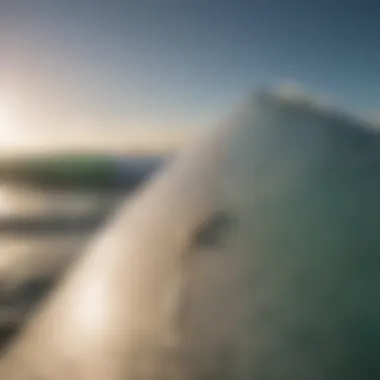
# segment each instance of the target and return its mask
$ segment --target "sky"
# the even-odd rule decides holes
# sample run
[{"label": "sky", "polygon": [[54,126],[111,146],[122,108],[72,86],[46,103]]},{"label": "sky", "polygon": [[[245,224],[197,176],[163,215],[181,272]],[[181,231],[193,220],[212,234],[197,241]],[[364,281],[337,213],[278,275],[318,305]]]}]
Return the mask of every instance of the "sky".
[{"label": "sky", "polygon": [[252,89],[289,83],[330,98],[349,109],[380,115],[380,22],[380,4],[374,1],[256,0],[247,1],[175,0],[104,1],[68,0],[1,0],[0,5],[0,147],[14,145],[23,140],[28,144],[42,139],[102,141],[131,132],[144,136],[157,133],[169,137],[186,135],[217,122],[232,110]]}]

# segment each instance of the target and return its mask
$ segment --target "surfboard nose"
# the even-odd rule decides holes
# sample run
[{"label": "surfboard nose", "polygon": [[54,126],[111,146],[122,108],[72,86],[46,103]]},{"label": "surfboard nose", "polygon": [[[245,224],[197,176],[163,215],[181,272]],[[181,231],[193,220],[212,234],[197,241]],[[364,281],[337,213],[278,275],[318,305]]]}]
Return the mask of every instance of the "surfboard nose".
[{"label": "surfboard nose", "polygon": [[376,379],[380,373],[376,350],[380,343],[380,307],[376,301],[379,287],[380,211],[380,135],[362,122],[331,109],[265,92],[250,97],[233,115],[215,128],[208,131],[156,177],[130,202],[125,203],[98,237],[93,241],[56,290],[30,319],[30,323],[4,354],[0,363],[0,378],[12,380],[47,379],[101,380],[216,379],[309,379]]}]

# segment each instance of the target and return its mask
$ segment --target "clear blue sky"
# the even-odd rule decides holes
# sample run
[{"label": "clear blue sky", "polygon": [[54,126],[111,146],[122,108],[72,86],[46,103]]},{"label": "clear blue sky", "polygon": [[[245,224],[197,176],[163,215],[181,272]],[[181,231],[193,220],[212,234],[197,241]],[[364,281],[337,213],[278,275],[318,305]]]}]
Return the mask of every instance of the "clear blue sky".
[{"label": "clear blue sky", "polygon": [[172,127],[187,128],[202,126],[216,121],[235,105],[251,88],[283,81],[297,81],[309,89],[328,96],[349,107],[373,110],[380,109],[380,5],[376,1],[292,0],[211,1],[207,0],[63,1],[14,1],[0,3],[0,90],[14,92],[34,109],[51,115],[50,120],[62,118],[86,118],[104,125],[122,124],[160,128]]}]

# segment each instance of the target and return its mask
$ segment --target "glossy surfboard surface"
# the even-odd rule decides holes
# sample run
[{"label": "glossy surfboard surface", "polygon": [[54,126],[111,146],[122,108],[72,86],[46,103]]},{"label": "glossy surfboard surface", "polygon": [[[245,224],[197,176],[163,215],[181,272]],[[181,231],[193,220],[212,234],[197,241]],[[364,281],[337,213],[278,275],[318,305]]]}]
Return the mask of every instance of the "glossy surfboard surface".
[{"label": "glossy surfboard surface", "polygon": [[318,379],[331,380],[380,378],[380,366],[377,350],[380,344],[380,306],[377,301],[380,278],[380,196],[380,136],[364,123],[329,109],[268,93],[253,94],[230,118],[203,136],[179,156],[173,164],[157,173],[134,197],[118,210],[113,219],[88,247],[57,288],[31,317],[25,328],[4,353],[0,362],[0,378],[11,380],[149,380],[174,379],[207,380],[212,379],[271,380]]}]

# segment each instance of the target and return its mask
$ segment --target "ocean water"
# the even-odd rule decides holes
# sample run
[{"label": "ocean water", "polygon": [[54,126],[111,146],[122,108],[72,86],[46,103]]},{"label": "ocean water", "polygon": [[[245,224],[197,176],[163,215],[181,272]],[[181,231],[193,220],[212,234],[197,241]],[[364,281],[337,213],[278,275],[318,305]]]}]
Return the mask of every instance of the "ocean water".
[{"label": "ocean water", "polygon": [[0,345],[20,327],[25,316],[52,287],[80,252],[82,248],[98,230],[120,201],[126,197],[125,191],[90,191],[50,190],[24,187],[10,183],[0,183]]}]

